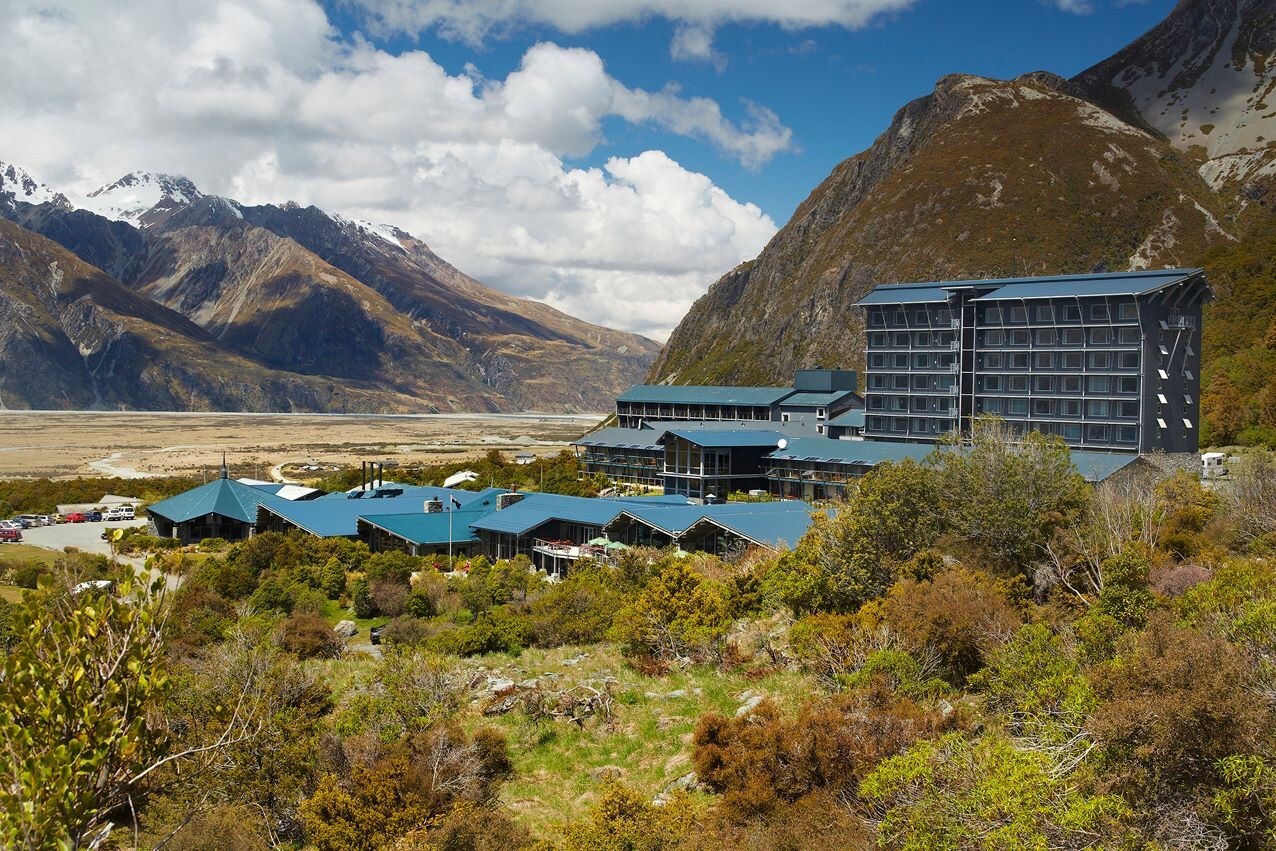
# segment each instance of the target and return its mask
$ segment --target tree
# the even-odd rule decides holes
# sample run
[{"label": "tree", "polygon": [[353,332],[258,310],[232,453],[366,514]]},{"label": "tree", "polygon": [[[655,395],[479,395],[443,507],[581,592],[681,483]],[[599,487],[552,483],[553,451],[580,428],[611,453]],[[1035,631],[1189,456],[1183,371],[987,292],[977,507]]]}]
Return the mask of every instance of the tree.
[{"label": "tree", "polygon": [[718,655],[725,635],[731,623],[729,606],[722,586],[701,576],[683,560],[675,558],[650,580],[639,597],[618,614],[615,630],[618,639],[625,643],[629,653],[646,653],[666,659],[688,656]]},{"label": "tree", "polygon": [[1230,443],[1248,424],[1249,419],[1242,396],[1226,375],[1218,373],[1201,396],[1202,419],[1209,427],[1212,445],[1220,445]]},{"label": "tree", "polygon": [[1024,436],[1012,434],[1003,422],[994,418],[976,418],[970,439],[959,445],[940,447],[927,461],[936,471],[937,490],[936,501],[952,534],[972,546],[983,560],[1007,573],[1025,572],[1040,557],[1056,529],[1080,513],[1086,503],[1086,484],[1073,466],[1068,448],[1060,437],[1033,431]]},{"label": "tree", "polygon": [[861,480],[843,507],[832,516],[822,512],[814,513],[811,526],[792,552],[783,554],[767,579],[768,589],[797,616],[820,611],[849,612],[884,593],[897,576],[899,565],[935,541],[940,531],[933,472],[911,461],[881,464]]}]

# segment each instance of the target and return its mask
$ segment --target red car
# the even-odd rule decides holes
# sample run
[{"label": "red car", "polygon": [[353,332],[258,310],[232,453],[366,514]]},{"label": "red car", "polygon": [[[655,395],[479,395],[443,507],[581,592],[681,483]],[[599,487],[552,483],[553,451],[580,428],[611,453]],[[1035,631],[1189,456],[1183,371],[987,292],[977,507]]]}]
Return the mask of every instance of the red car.
[{"label": "red car", "polygon": [[14,529],[0,529],[0,543],[17,543],[23,540],[21,531]]},{"label": "red car", "polygon": [[87,521],[87,517],[84,513],[70,513],[66,517],[66,521],[69,523],[82,523]]}]

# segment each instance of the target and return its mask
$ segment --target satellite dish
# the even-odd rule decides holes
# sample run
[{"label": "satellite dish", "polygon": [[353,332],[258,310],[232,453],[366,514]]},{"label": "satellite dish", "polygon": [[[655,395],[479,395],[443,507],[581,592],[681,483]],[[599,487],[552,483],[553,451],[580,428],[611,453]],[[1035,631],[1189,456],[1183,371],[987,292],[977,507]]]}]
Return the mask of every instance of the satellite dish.
[{"label": "satellite dish", "polygon": [[778,449],[782,450],[786,448],[788,443],[786,438],[780,438],[777,444]]}]

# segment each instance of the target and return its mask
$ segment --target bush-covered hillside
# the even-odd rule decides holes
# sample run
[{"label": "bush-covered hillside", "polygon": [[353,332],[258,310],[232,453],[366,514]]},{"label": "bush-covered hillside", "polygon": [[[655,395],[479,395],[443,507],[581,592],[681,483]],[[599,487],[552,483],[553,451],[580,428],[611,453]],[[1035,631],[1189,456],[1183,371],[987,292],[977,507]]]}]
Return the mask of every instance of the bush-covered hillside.
[{"label": "bush-covered hillside", "polygon": [[[103,566],[63,557],[39,588],[5,611],[0,740],[10,755],[0,789],[0,843],[7,847],[80,846],[194,848],[597,849],[1072,849],[1267,848],[1276,840],[1276,671],[1276,461],[1259,452],[1236,459],[1231,480],[1210,488],[1186,474],[1084,484],[1060,443],[1035,436],[1019,445],[984,423],[972,451],[876,468],[832,517],[822,514],[791,553],[749,552],[730,562],[703,555],[630,549],[614,564],[580,563],[559,583],[528,570],[526,561],[468,560],[449,576],[438,559],[370,552],[360,543],[267,533],[241,543],[205,542],[200,553],[166,553],[158,565],[185,575],[176,593],[145,592],[123,572],[112,592],[66,590]],[[371,626],[383,626],[380,659],[366,641]]]}]

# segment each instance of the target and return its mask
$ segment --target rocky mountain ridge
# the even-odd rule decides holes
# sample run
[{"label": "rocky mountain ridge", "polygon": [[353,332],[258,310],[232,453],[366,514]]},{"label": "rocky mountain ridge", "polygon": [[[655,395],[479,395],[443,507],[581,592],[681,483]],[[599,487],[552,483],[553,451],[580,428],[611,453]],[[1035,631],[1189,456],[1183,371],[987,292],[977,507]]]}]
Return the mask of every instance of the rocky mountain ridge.
[{"label": "rocky mountain ridge", "polygon": [[[1159,56],[1157,51],[1181,46],[1182,20],[1195,20],[1204,8],[1228,16],[1218,26],[1232,35],[1220,44],[1267,45],[1267,37],[1238,29],[1237,19],[1269,27],[1268,5],[1250,0],[1184,0],[1168,21],[1122,53],[1071,80],[1040,71],[1006,81],[956,74],[939,79],[931,93],[904,106],[871,148],[844,161],[805,200],[757,258],[726,274],[699,300],[674,332],[647,379],[675,383],[768,384],[787,380],[798,367],[863,367],[862,318],[854,303],[879,283],[1198,265],[1211,250],[1243,241],[1258,221],[1271,216],[1271,181],[1263,165],[1276,143],[1257,151],[1244,147],[1239,130],[1218,157],[1250,157],[1261,166],[1218,182],[1221,167],[1198,145],[1168,139],[1136,108],[1138,100],[1113,94],[1113,86],[1132,77],[1129,67],[1182,68],[1185,59]],[[1249,52],[1246,68],[1268,74],[1271,54]],[[1226,120],[1248,128],[1253,111],[1231,110]],[[1177,96],[1200,100],[1186,83]]]},{"label": "rocky mountain ridge", "polygon": [[540,303],[502,295],[460,272],[404,231],[293,204],[250,206],[203,192],[186,178],[134,172],[90,194],[80,209],[46,189],[18,191],[29,184],[41,186],[16,167],[0,165],[0,175],[14,174],[1,188],[0,214],[57,242],[132,289],[194,322],[223,346],[264,368],[359,383],[364,392],[383,393],[394,410],[605,410],[618,390],[640,379],[659,347],[651,340],[582,322]]}]

